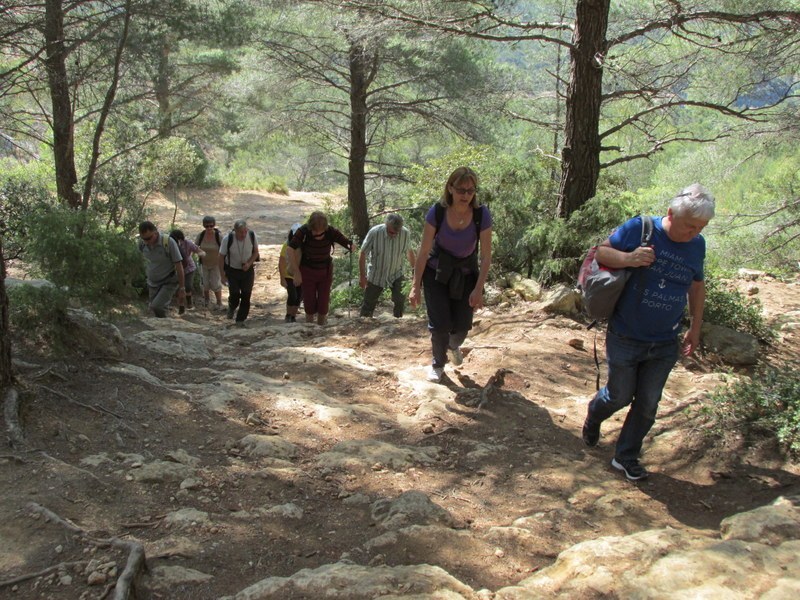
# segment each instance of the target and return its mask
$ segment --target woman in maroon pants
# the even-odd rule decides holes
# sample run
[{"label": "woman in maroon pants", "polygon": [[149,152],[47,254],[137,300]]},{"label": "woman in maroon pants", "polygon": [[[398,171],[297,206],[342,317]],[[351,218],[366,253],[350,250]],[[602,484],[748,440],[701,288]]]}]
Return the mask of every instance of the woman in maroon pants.
[{"label": "woman in maroon pants", "polygon": [[326,215],[319,211],[315,211],[310,216],[306,224],[299,229],[288,244],[292,250],[302,250],[299,262],[296,252],[290,252],[293,267],[295,285],[302,285],[304,309],[307,323],[314,323],[315,315],[318,325],[325,325],[329,308],[330,294],[333,278],[333,263],[331,253],[336,242],[353,253],[355,245],[339,230],[329,225]]}]

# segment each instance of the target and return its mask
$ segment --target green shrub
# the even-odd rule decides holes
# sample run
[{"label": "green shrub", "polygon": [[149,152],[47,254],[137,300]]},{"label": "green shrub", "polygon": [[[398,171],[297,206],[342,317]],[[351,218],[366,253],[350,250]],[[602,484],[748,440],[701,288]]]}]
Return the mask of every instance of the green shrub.
[{"label": "green shrub", "polygon": [[27,241],[27,255],[32,264],[33,272],[68,290],[70,295],[95,306],[100,306],[130,295],[134,281],[142,280],[143,260],[136,244],[128,235],[115,229],[107,229],[92,212],[74,210],[59,206],[51,209],[34,219],[32,227],[33,234]]},{"label": "green shrub", "polygon": [[766,434],[775,437],[783,451],[793,455],[800,455],[800,369],[788,367],[782,370],[771,368],[757,373],[750,379],[745,379],[717,389],[711,394],[712,406],[712,413],[724,431],[743,426],[747,433]]},{"label": "green shrub", "polygon": [[69,336],[65,327],[65,312],[68,305],[68,295],[65,290],[52,286],[35,287],[31,285],[15,285],[8,289],[9,307],[9,322],[12,329],[17,331],[20,336],[28,343],[35,347],[53,349],[57,351],[67,348],[70,341]]},{"label": "green shrub", "polygon": [[605,240],[613,230],[637,213],[637,198],[632,193],[615,190],[604,190],[571,214],[567,220],[559,219],[551,219],[543,220],[531,226],[525,234],[524,240],[530,249],[536,269],[534,274],[542,283],[547,284],[556,281],[575,281],[583,257],[590,247]]},{"label": "green shrub", "polygon": [[28,239],[36,233],[32,227],[34,220],[56,205],[54,196],[48,184],[52,177],[41,162],[35,162],[24,164],[11,159],[0,160],[0,234],[3,238],[4,253],[5,259],[23,258]]},{"label": "green shrub", "polygon": [[708,322],[752,335],[763,341],[768,342],[775,338],[775,333],[765,321],[760,300],[753,297],[747,297],[737,290],[728,287],[716,276],[706,274],[706,299],[703,319]]}]

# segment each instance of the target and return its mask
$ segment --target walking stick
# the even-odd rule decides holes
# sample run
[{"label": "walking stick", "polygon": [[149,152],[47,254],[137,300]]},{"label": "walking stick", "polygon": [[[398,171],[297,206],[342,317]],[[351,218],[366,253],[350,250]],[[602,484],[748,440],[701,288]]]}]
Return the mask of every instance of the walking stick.
[{"label": "walking stick", "polygon": [[352,318],[351,317],[352,291],[352,283],[353,261],[353,252],[352,247],[349,250],[349,260],[348,289],[348,319]]}]

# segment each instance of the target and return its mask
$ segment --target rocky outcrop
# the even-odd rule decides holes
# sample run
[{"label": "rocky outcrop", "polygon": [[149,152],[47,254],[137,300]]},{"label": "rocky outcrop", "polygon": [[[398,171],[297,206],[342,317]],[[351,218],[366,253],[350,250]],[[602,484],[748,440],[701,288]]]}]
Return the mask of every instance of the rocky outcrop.
[{"label": "rocky outcrop", "polygon": [[495,597],[502,600],[529,600],[545,598],[775,598],[796,598],[800,592],[800,510],[796,501],[780,498],[771,505],[733,516],[723,521],[720,537],[707,537],[694,533],[672,529],[650,530],[627,536],[604,537],[578,544],[561,553],[554,564],[515,586],[500,589]]}]

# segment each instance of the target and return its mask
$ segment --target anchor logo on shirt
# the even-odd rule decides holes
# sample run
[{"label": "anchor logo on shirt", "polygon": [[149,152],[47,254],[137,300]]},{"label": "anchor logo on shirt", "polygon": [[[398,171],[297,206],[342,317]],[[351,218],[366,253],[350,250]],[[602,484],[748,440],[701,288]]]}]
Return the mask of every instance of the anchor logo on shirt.
[{"label": "anchor logo on shirt", "polygon": [[662,278],[659,283],[658,286],[660,289],[664,289],[666,286],[665,279]]}]

